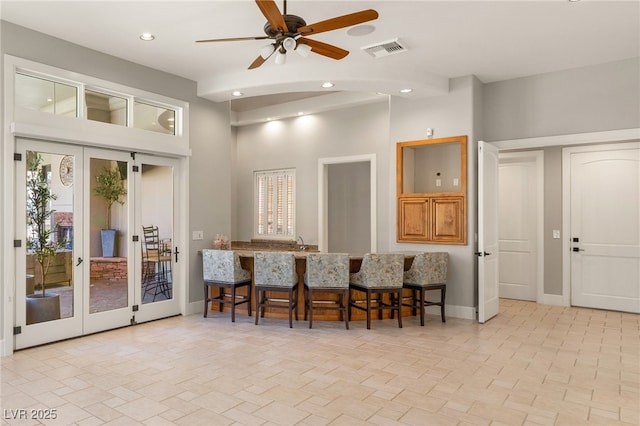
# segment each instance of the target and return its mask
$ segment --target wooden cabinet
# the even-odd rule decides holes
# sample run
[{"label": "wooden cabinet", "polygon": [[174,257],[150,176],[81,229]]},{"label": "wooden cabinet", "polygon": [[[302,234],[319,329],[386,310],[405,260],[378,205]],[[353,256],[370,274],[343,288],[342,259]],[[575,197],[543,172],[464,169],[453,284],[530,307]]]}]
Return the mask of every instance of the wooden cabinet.
[{"label": "wooden cabinet", "polygon": [[466,165],[466,151],[467,139],[465,135],[456,137],[397,143],[397,242],[408,242],[438,244],[467,244]]},{"label": "wooden cabinet", "polygon": [[398,223],[398,239],[404,241],[426,241],[429,237],[429,206],[430,200],[427,198],[420,198],[408,197],[398,199],[398,215],[401,219]]},{"label": "wooden cabinet", "polygon": [[465,232],[466,228],[465,201],[464,197],[454,196],[415,197],[408,196],[398,198],[398,241],[407,242],[461,244],[466,240]]}]

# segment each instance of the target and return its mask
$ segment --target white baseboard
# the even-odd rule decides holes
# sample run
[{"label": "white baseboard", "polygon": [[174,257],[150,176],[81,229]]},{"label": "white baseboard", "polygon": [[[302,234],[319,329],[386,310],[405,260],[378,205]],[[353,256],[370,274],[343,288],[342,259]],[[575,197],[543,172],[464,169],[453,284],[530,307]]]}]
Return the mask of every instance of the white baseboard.
[{"label": "white baseboard", "polygon": [[[453,305],[445,305],[445,316],[458,318],[476,320],[476,308],[474,307],[459,306]],[[440,315],[440,306],[428,306],[426,309],[427,314]]]},{"label": "white baseboard", "polygon": [[205,312],[204,311],[204,300],[200,300],[195,302],[191,302],[187,304],[186,309],[185,315],[191,315],[201,313]]},{"label": "white baseboard", "polygon": [[547,305],[564,306],[569,306],[564,297],[561,295],[543,294],[542,299],[537,302],[538,303]]}]

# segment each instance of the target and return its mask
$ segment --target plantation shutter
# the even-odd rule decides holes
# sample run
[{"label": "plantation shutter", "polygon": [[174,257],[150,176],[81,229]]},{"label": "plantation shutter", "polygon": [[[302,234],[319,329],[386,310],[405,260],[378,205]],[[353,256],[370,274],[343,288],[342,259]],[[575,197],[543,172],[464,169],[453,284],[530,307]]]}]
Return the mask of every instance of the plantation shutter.
[{"label": "plantation shutter", "polygon": [[295,239],[295,169],[282,169],[284,170],[255,171],[255,204],[256,208],[255,215],[255,238]]}]

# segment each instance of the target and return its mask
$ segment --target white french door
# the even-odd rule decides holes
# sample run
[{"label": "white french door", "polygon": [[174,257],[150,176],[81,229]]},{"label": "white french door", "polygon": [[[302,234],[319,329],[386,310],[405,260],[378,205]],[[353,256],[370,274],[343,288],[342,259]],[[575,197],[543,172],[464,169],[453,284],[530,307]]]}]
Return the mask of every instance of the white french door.
[{"label": "white french door", "polygon": [[[24,160],[16,163],[16,238],[23,242],[16,255],[16,324],[20,329],[14,345],[17,349],[179,314],[182,288],[179,258],[180,254],[175,229],[177,199],[174,195],[180,164],[179,160],[113,151],[18,139],[16,149]],[[43,277],[34,240],[34,225],[26,212],[33,203],[34,177],[41,177],[40,184],[53,195],[45,207],[45,224],[48,239],[53,248],[51,265]],[[159,229],[164,255],[151,264],[145,263],[142,227],[151,225]],[[126,192],[108,210],[104,198],[97,193],[98,179],[108,175],[119,177]],[[43,319],[33,316],[31,293],[42,292],[43,286],[46,294],[56,297],[54,317]],[[115,238],[112,250],[102,245],[109,240],[102,230],[113,229]]]},{"label": "white french door", "polygon": [[[136,154],[135,159],[136,166],[134,190],[137,195],[134,200],[135,220],[135,233],[139,239],[135,253],[136,277],[140,277],[140,284],[135,287],[140,296],[136,298],[134,322],[143,322],[179,314],[181,291],[184,285],[179,278],[183,264],[176,224],[182,220],[177,209],[180,199],[175,190],[178,186],[179,169],[180,165],[178,160],[164,157]],[[161,253],[160,262],[148,264],[142,227],[157,229]]]},{"label": "white french door", "polygon": [[83,229],[82,202],[83,198],[82,185],[82,148],[23,139],[17,139],[15,152],[19,159],[15,162],[16,182],[15,194],[16,218],[15,240],[20,243],[16,250],[15,327],[20,331],[16,334],[15,345],[18,349],[76,336],[82,334],[83,320],[82,308],[84,247],[82,239],[76,238],[77,231]]}]

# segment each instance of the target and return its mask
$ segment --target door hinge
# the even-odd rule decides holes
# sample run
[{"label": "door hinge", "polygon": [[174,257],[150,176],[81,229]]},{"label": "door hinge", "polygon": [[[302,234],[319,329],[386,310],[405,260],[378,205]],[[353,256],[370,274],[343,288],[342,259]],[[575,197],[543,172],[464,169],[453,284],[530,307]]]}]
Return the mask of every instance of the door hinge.
[{"label": "door hinge", "polygon": [[14,240],[13,244],[14,248],[17,248],[22,247],[22,241],[20,240]]},{"label": "door hinge", "polygon": [[132,311],[135,312],[137,312],[139,309],[139,305],[133,305],[132,307]]},{"label": "door hinge", "polygon": [[132,237],[132,241],[134,242],[138,242],[139,240],[139,236],[137,235],[133,235]]},{"label": "door hinge", "polygon": [[133,165],[132,167],[132,171],[135,172],[139,172],[139,166],[137,165]]},{"label": "door hinge", "polygon": [[21,326],[14,326],[13,329],[13,335],[17,335],[21,334]]},{"label": "door hinge", "polygon": [[131,158],[135,161],[135,158],[136,152],[131,152],[130,154]]},{"label": "door hinge", "polygon": [[20,153],[14,153],[14,161],[22,161],[22,154]]}]

